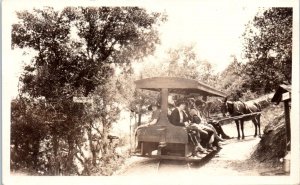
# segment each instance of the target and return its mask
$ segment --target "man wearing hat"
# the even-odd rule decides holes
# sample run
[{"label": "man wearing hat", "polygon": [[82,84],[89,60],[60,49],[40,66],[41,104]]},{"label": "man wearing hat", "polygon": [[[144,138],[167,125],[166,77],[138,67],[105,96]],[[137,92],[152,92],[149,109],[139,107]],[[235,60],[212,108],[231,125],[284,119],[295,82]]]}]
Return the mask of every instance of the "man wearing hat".
[{"label": "man wearing hat", "polygon": [[[188,113],[186,112],[185,111],[188,105],[188,103],[187,102],[183,100],[179,100],[176,104],[177,106],[172,112],[169,119],[172,124],[176,126],[183,126],[191,129],[192,131],[193,129],[190,124],[190,118]],[[198,152],[202,153],[206,153],[206,151],[200,144],[199,140],[201,140],[199,136],[198,138],[197,136],[198,142],[194,143],[195,145],[195,153],[196,155],[200,154]],[[200,131],[199,128],[193,128],[197,131]],[[199,132],[196,133],[200,134]],[[210,137],[212,135],[211,133]]]},{"label": "man wearing hat", "polygon": [[173,125],[178,126],[186,126],[188,123],[189,119],[188,115],[184,112],[186,108],[187,104],[188,103],[183,100],[179,100],[176,104],[177,106],[171,113],[170,117],[170,121]]}]

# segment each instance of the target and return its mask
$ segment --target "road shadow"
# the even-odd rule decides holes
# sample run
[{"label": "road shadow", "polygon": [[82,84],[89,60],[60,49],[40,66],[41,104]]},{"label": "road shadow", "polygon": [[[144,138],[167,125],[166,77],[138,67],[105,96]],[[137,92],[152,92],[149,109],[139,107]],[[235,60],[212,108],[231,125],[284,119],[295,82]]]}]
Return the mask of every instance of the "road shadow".
[{"label": "road shadow", "polygon": [[262,163],[254,159],[247,159],[249,160],[237,161],[232,161],[230,165],[230,169],[231,168],[234,170],[241,171],[247,174],[248,172],[249,174],[254,173],[251,171],[256,171],[257,173],[258,174],[262,176],[289,176],[290,174],[291,173],[284,172],[282,166],[269,163]]},{"label": "road shadow", "polygon": [[209,162],[212,158],[216,156],[220,150],[216,150],[218,151],[212,151],[212,152],[208,154],[199,161],[195,162],[191,162],[190,165],[191,168],[197,168],[202,167]]}]

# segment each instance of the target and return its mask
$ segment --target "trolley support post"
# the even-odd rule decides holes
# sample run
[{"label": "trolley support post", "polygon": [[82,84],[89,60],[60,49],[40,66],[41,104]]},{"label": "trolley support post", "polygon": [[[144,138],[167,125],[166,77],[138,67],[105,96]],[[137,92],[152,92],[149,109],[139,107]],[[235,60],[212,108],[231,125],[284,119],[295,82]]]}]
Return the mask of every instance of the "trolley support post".
[{"label": "trolley support post", "polygon": [[[168,107],[168,89],[166,88],[162,88],[161,93],[161,107],[162,115],[167,115]],[[168,118],[164,116],[166,120]]]}]

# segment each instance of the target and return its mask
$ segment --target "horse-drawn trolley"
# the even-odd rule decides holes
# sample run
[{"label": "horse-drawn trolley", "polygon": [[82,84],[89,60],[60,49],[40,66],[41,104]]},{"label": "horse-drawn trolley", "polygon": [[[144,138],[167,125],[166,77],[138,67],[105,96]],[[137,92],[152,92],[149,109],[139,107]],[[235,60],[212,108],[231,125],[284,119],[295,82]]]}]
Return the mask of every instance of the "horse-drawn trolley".
[{"label": "horse-drawn trolley", "polygon": [[157,123],[153,125],[148,126],[139,128],[136,134],[136,139],[140,144],[140,153],[135,155],[140,156],[152,158],[167,159],[184,160],[189,161],[200,160],[199,158],[195,158],[190,155],[193,149],[191,142],[189,142],[188,132],[186,128],[179,126],[175,126],[169,122],[168,117],[168,95],[170,94],[191,95],[189,94],[197,95],[205,97],[209,96],[222,97],[226,97],[225,93],[219,91],[212,87],[198,81],[181,78],[171,77],[155,77],[135,81],[136,88],[145,90],[156,91],[160,93],[161,101],[161,113]]}]

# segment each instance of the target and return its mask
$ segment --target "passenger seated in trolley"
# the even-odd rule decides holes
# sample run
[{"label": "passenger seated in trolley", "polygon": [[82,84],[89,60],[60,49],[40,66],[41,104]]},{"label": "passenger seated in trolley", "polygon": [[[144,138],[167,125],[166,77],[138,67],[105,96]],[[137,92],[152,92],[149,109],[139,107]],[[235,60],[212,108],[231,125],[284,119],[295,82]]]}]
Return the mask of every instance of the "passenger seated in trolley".
[{"label": "passenger seated in trolley", "polygon": [[[189,100],[189,107],[188,109],[190,117],[192,123],[195,123],[191,126],[196,127],[200,130],[204,130],[204,131],[208,132],[209,136],[210,140],[208,143],[207,148],[211,150],[221,149],[222,148],[219,144],[220,141],[224,141],[225,140],[219,137],[217,132],[213,125],[207,123],[205,119],[204,120],[198,108],[197,107],[201,101],[202,100],[196,100],[196,101],[192,98],[190,99]],[[209,135],[213,134],[213,138]],[[214,148],[215,147],[217,148]]]},{"label": "passenger seated in trolley", "polygon": [[[176,103],[177,107],[173,110],[169,118],[169,120],[173,125],[178,126],[185,126],[189,131],[189,135],[195,146],[194,153],[194,155],[198,155],[202,153],[207,153],[207,151],[202,147],[200,143],[201,141],[200,135],[207,133],[203,130],[197,127],[194,127],[190,120],[190,118],[186,111],[187,106],[187,102],[181,100]],[[193,133],[193,131],[196,133],[194,133],[191,135],[190,136],[192,130]],[[209,137],[212,137],[212,133],[210,133]],[[196,139],[195,137],[196,135]]]},{"label": "passenger seated in trolley", "polygon": [[191,100],[191,104],[193,104],[193,107],[191,108],[190,115],[192,116],[197,115],[200,119],[201,122],[208,123],[208,125],[212,125],[217,133],[217,135],[222,137],[222,139],[230,139],[233,137],[231,137],[226,134],[225,133],[220,124],[220,123],[212,121],[207,121],[205,117],[203,112],[202,112],[205,108],[206,102],[200,99],[197,99],[196,101],[193,99],[189,99]]},{"label": "passenger seated in trolley", "polygon": [[[153,111],[152,112],[151,118],[149,123],[138,126],[135,131],[135,137],[136,137],[138,132],[140,128],[145,127],[156,124],[158,121],[159,120],[161,111],[160,106],[158,103],[152,103],[148,108],[149,111]],[[135,152],[140,152],[140,142],[139,142],[136,147]],[[135,140],[136,142],[136,139]]]}]

